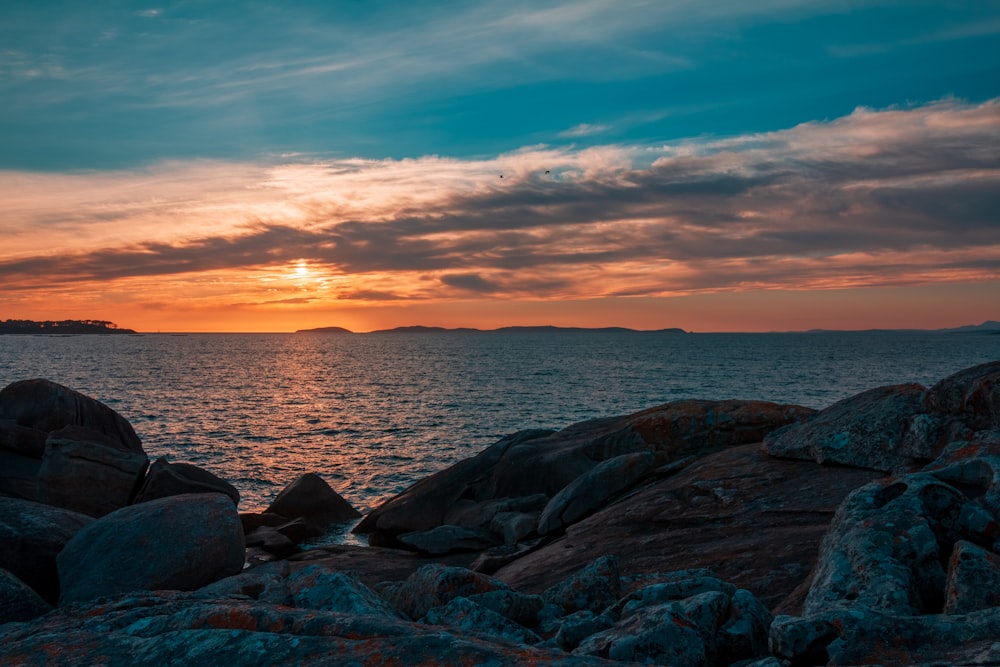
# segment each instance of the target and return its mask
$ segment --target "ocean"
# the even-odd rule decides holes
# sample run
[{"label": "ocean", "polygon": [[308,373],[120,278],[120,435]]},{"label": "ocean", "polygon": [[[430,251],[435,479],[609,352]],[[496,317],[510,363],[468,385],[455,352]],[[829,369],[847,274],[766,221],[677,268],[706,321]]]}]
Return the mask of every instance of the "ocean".
[{"label": "ocean", "polygon": [[893,332],[832,332],[765,334],[696,334],[590,331],[532,332],[339,333],[253,334],[0,335],[0,387],[21,379],[44,377],[103,401],[123,415],[137,430],[150,457],[195,463],[230,481],[242,492],[241,511],[261,510],[300,473],[316,472],[363,513],[428,474],[475,454],[504,435],[525,428],[561,428],[586,419],[626,414],[677,399],[759,399],[822,408],[868,388],[914,381],[928,386],[961,369],[1000,358],[1000,335],[983,333]]}]

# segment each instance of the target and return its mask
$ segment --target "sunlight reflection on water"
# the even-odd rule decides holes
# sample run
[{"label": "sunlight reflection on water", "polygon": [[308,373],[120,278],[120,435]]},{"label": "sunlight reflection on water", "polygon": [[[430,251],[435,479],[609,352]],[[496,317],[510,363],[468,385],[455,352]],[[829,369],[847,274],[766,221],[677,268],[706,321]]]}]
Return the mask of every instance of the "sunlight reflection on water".
[{"label": "sunlight reflection on water", "polygon": [[287,483],[303,472],[316,472],[363,512],[418,479],[476,453],[504,435],[522,428],[560,428],[584,419],[628,413],[680,398],[737,398],[769,400],[821,407],[870,387],[907,382],[932,383],[957,370],[1000,357],[1000,336],[902,333],[838,334],[779,334],[525,333],[485,333],[325,335],[313,334],[219,334],[111,336],[0,336],[0,384],[42,376],[92,396],[115,408],[134,425],[151,457],[194,462],[230,480],[243,493],[242,510],[263,509]]}]

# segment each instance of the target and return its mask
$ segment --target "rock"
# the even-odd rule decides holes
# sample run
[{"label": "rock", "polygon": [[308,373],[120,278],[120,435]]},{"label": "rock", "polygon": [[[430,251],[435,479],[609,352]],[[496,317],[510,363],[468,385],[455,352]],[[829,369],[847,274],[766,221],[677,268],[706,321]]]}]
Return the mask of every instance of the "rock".
[{"label": "rock", "polygon": [[447,626],[453,630],[458,630],[480,636],[484,635],[494,639],[524,644],[535,644],[541,642],[541,637],[496,612],[481,606],[465,597],[456,597],[444,605],[430,609],[420,622],[425,624]]},{"label": "rock", "polygon": [[152,500],[159,498],[190,493],[221,493],[229,497],[236,507],[239,503],[240,497],[239,491],[231,484],[210,472],[192,464],[183,462],[173,463],[168,462],[165,457],[160,457],[150,467],[144,482],[135,499],[136,503]]},{"label": "rock", "polygon": [[599,614],[612,605],[621,597],[621,584],[617,559],[613,556],[604,556],[591,563],[573,575],[546,590],[541,596],[546,602],[559,605],[568,613],[584,610]]},{"label": "rock", "polygon": [[246,535],[245,541],[246,547],[259,547],[264,551],[279,558],[285,558],[293,554],[297,553],[299,549],[295,542],[275,529],[267,526],[261,526],[248,535]]},{"label": "rock", "polygon": [[37,592],[5,569],[0,568],[0,625],[11,622],[19,622],[28,621],[43,615],[52,610],[52,606],[40,597]]},{"label": "rock", "polygon": [[41,464],[41,460],[4,449],[0,449],[0,496],[3,496],[28,500],[37,500],[37,477]]},{"label": "rock", "polygon": [[872,480],[882,477],[882,473],[863,469],[817,465],[811,462],[773,458],[761,452],[758,445],[753,444],[709,454],[670,476],[641,487],[621,501],[569,527],[566,534],[497,569],[493,575],[518,590],[538,594],[608,552],[615,552],[623,579],[631,580],[638,575],[707,567],[721,579],[753,592],[770,610],[784,603],[794,614],[801,610],[802,597],[785,602],[809,576],[836,508],[850,492]]},{"label": "rock", "polygon": [[592,420],[572,425],[560,431],[524,431],[504,438],[479,454],[419,482],[374,510],[354,530],[359,533],[375,533],[377,543],[388,544],[402,533],[427,531],[446,522],[445,518],[459,502],[475,503],[543,494],[550,497],[601,462],[618,456],[640,452],[652,452],[657,465],[692,455],[703,455],[732,446],[760,441],[765,433],[813,413],[807,408],[756,401],[713,401],[683,400],[622,417]]},{"label": "rock", "polygon": [[467,599],[482,607],[493,611],[524,627],[532,627],[538,622],[540,613],[545,603],[541,596],[528,594],[506,589],[499,589],[484,593],[468,595]]},{"label": "rock", "polygon": [[609,664],[598,659],[568,655],[563,652],[489,640],[460,630],[419,624],[381,616],[343,614],[270,605],[252,600],[198,600],[197,594],[162,592],[130,594],[110,600],[61,608],[30,624],[9,624],[0,628],[0,663],[28,667],[59,665],[165,665],[191,667],[245,667],[265,665],[405,665],[412,666],[462,665],[583,667]]},{"label": "rock", "polygon": [[737,589],[733,584],[721,580],[713,576],[706,576],[698,574],[689,575],[689,571],[680,571],[666,581],[650,585],[633,592],[621,599],[616,607],[617,615],[628,615],[644,607],[652,605],[659,605],[667,602],[681,600],[706,592],[720,592],[730,597],[736,593]]},{"label": "rock", "polygon": [[567,525],[575,522],[598,509],[602,509],[608,501],[628,489],[652,467],[654,460],[652,452],[639,452],[632,454],[626,454],[603,461],[570,483],[556,494],[546,506],[540,516],[537,531],[543,535],[560,531]]},{"label": "rock", "polygon": [[20,426],[12,419],[0,420],[0,450],[16,453],[30,458],[41,459],[44,452],[45,442],[48,436],[46,432],[35,428]]},{"label": "rock", "polygon": [[764,439],[764,450],[772,456],[809,460],[827,464],[835,464],[874,469],[886,472],[922,461],[926,463],[934,458],[936,452],[928,449],[925,432],[910,427],[924,411],[925,388],[916,384],[906,384],[873,389],[840,401],[804,421],[786,426],[767,435]]},{"label": "rock", "polygon": [[130,424],[114,410],[98,401],[59,384],[43,379],[31,379],[12,383],[0,391],[0,420],[13,420],[17,425],[32,428],[49,433],[67,426],[81,426],[109,437],[122,449],[139,454],[144,454],[139,438]]},{"label": "rock", "polygon": [[593,635],[584,640],[573,653],[577,655],[586,654],[632,662],[665,664],[681,666],[714,665],[716,654],[716,629],[722,625],[729,606],[729,599],[723,593],[709,592],[682,601],[644,607],[625,617],[612,628]]},{"label": "rock", "polygon": [[964,498],[957,491],[930,475],[919,474],[869,484],[851,494],[840,507],[822,546],[820,557],[803,610],[807,617],[831,610],[856,608],[905,615],[928,613],[941,609],[945,575],[941,562],[950,551],[950,543],[943,554],[936,535],[932,508],[925,505],[925,499],[945,505],[947,513],[961,506]]},{"label": "rock", "polygon": [[385,600],[365,586],[355,573],[337,571],[318,565],[312,565],[295,571],[288,579],[287,585],[295,606],[299,608],[314,609],[351,614],[394,617],[398,614]]},{"label": "rock", "polygon": [[773,655],[787,664],[834,665],[996,665],[1000,654],[997,638],[1000,634],[1000,606],[962,615],[935,615],[903,616],[875,611],[833,611],[809,618],[782,616],[776,617],[770,631],[769,645]]},{"label": "rock", "polygon": [[[476,501],[465,499],[457,501],[446,513],[443,520],[443,524],[452,524],[468,528],[489,528],[499,515],[514,513],[540,513],[550,499],[546,494],[533,494],[526,496],[511,498],[507,497],[482,501]],[[501,534],[503,531],[492,531]]]},{"label": "rock", "polygon": [[53,434],[48,438],[38,477],[37,499],[43,503],[76,511],[90,516],[99,517],[130,504],[143,481],[148,464],[146,454],[118,449],[97,441],[105,438],[85,439],[87,435],[75,429],[71,434],[62,435]]},{"label": "rock", "polygon": [[432,555],[441,555],[461,551],[480,551],[496,544],[493,535],[487,531],[464,528],[453,525],[443,525],[429,531],[401,534],[397,539],[405,547],[409,547],[421,553]]},{"label": "rock", "polygon": [[502,536],[505,545],[515,545],[537,534],[537,529],[540,513],[512,512],[498,512],[492,519],[490,525],[491,532],[496,535]]},{"label": "rock", "polygon": [[390,602],[399,612],[412,619],[422,618],[431,608],[443,606],[456,597],[467,597],[478,594],[507,589],[506,585],[483,574],[474,572],[460,567],[452,567],[434,564],[423,566],[407,578],[397,590]]},{"label": "rock", "polygon": [[293,601],[288,582],[291,569],[287,561],[273,561],[216,581],[196,590],[197,597],[208,599],[219,599],[233,597],[243,597],[275,605],[293,606]]},{"label": "rock", "polygon": [[929,409],[956,418],[972,431],[1000,429],[1000,361],[993,361],[960,371],[938,382],[928,392],[926,402]]},{"label": "rock", "polygon": [[615,622],[608,614],[595,614],[588,610],[580,610],[568,615],[564,618],[554,639],[556,645],[567,651],[574,651],[584,639],[613,627]]},{"label": "rock", "polygon": [[25,500],[0,497],[0,567],[28,585],[50,604],[58,603],[59,596],[59,583],[56,561],[57,555],[76,533],[95,520],[91,517],[75,512]]},{"label": "rock", "polygon": [[513,544],[505,544],[490,548],[478,554],[470,566],[470,569],[488,574],[492,574],[503,566],[513,562],[537,549],[543,542],[543,538],[535,538]]},{"label": "rock", "polygon": [[749,660],[768,655],[769,651],[768,647],[769,629],[773,621],[773,617],[767,608],[749,591],[739,589],[732,594],[728,618],[718,632],[718,651],[720,664],[731,664],[741,660]]},{"label": "rock", "polygon": [[239,517],[229,498],[221,494],[189,494],[159,499],[117,510],[88,525],[73,536],[57,557],[62,604],[142,590],[194,590],[226,576],[241,572],[244,560],[244,541]]},{"label": "rock", "polygon": [[1000,556],[969,542],[963,540],[957,542],[951,556],[945,587],[943,613],[948,614],[963,614],[993,607],[1000,607]]},{"label": "rock", "polygon": [[364,534],[378,531],[393,536],[407,532],[417,532],[430,530],[444,523],[446,515],[463,499],[469,499],[475,495],[479,480],[489,475],[500,459],[510,448],[551,435],[551,430],[532,429],[518,432],[504,438],[473,457],[462,460],[447,468],[419,481],[371,512],[355,527],[354,532]]},{"label": "rock", "polygon": [[265,512],[281,515],[290,519],[304,518],[314,525],[321,526],[350,521],[362,515],[355,509],[314,472],[301,475],[282,491],[278,495]]}]

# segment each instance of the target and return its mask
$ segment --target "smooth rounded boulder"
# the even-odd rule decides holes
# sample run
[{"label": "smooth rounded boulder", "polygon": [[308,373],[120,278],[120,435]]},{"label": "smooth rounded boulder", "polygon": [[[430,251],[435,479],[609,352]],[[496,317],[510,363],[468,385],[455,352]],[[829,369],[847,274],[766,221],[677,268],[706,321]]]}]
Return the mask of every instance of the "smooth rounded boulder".
[{"label": "smooth rounded boulder", "polygon": [[0,391],[0,420],[11,420],[19,426],[32,428],[49,433],[70,426],[80,426],[105,435],[112,439],[124,450],[144,454],[140,439],[129,422],[111,408],[97,400],[57,383],[43,379],[30,379],[12,383]]},{"label": "smooth rounded boulder", "polygon": [[144,590],[194,590],[220,579],[241,572],[244,562],[245,548],[241,522],[232,501],[224,494],[188,494],[159,499],[123,508],[101,518],[77,533],[60,552],[57,559],[62,604]]}]

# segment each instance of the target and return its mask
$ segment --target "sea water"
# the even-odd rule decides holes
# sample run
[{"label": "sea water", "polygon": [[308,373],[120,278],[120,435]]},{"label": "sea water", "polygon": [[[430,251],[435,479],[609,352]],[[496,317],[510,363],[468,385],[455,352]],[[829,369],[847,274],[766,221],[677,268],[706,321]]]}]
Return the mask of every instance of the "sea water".
[{"label": "sea water", "polygon": [[114,408],[135,427],[149,456],[194,463],[230,481],[242,492],[241,510],[261,510],[300,473],[316,472],[361,511],[366,511],[419,479],[477,453],[506,434],[525,428],[561,428],[585,419],[626,414],[677,399],[758,399],[821,408],[870,388],[913,381],[928,386],[956,371],[1000,357],[1000,335],[987,333],[845,332],[765,334],[692,334],[637,332],[530,332],[345,333],[341,334],[38,335],[0,336],[0,387],[27,378],[46,378],[87,394]]}]

